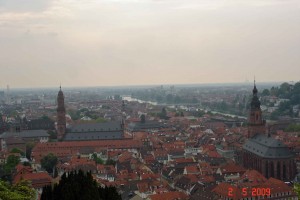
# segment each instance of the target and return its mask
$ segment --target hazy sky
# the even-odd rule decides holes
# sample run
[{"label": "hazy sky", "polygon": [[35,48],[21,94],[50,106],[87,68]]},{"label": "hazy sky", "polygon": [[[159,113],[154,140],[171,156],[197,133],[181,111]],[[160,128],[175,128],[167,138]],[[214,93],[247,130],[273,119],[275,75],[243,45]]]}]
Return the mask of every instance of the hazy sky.
[{"label": "hazy sky", "polygon": [[11,88],[18,87],[57,87],[60,83],[64,86],[94,86],[154,84],[244,82],[247,78],[252,82],[254,74],[258,82],[275,81],[300,81],[300,0],[294,0],[0,0],[0,89],[9,84]]}]

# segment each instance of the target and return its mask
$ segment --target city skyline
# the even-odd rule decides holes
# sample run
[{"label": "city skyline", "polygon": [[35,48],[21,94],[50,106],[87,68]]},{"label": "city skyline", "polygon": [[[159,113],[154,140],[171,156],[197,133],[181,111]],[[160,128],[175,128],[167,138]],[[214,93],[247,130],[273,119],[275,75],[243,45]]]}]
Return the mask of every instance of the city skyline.
[{"label": "city skyline", "polygon": [[221,83],[241,83],[248,79],[251,83],[255,75],[258,82],[299,81],[300,61],[298,54],[300,47],[300,11],[300,2],[295,0],[256,0],[250,1],[200,0],[175,1],[165,0],[102,0],[98,1],[52,0],[28,0],[26,4],[21,4],[14,0],[0,0],[0,67],[1,75],[0,88],[5,88],[9,84],[11,88],[46,87],[58,87],[60,83],[65,87],[112,86]]}]

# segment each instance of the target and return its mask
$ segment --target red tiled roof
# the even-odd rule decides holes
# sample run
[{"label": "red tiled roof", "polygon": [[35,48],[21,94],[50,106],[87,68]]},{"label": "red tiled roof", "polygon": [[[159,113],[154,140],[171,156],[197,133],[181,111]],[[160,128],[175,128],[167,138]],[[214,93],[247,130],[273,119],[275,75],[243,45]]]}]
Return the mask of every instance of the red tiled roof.
[{"label": "red tiled roof", "polygon": [[22,179],[31,181],[32,187],[35,188],[41,188],[47,185],[50,185],[52,181],[52,179],[48,174],[47,172],[39,172],[37,173],[33,173],[19,174],[16,176],[15,177],[13,182],[16,183],[20,181]]},{"label": "red tiled roof", "polygon": [[229,163],[221,167],[221,172],[224,173],[243,173],[247,170],[245,168],[239,165],[237,165],[233,163]]},{"label": "red tiled roof", "polygon": [[271,192],[271,194],[281,193],[286,192],[290,192],[294,195],[296,194],[293,190],[293,188],[289,186],[282,181],[274,178],[269,178],[265,183],[261,185],[261,187],[268,188],[270,188]]},{"label": "red tiled roof", "polygon": [[29,166],[25,166],[21,164],[18,164],[16,167],[16,169],[17,173],[22,170],[24,170],[30,173],[34,170]]},{"label": "red tiled roof", "polygon": [[121,163],[128,161],[131,161],[132,159],[133,158],[131,153],[126,151],[127,152],[124,152],[119,156],[118,161]]},{"label": "red tiled roof", "polygon": [[208,151],[207,154],[209,157],[216,158],[221,158],[222,157],[218,152],[214,150],[215,151]]},{"label": "red tiled roof", "polygon": [[241,176],[240,180],[242,181],[241,185],[246,186],[254,186],[259,185],[266,182],[267,180],[262,174],[255,170],[248,170]]},{"label": "red tiled roof", "polygon": [[216,150],[216,147],[213,145],[207,144],[209,145],[203,145],[202,148],[204,150],[208,150],[213,151],[211,150]]},{"label": "red tiled roof", "polygon": [[225,183],[223,182],[216,186],[212,191],[212,192],[217,194],[218,195],[222,196],[224,198],[230,198],[234,200],[236,200],[247,197],[248,196],[242,196],[242,194],[243,194],[241,189],[235,186],[228,184],[230,183]]},{"label": "red tiled roof", "polygon": [[141,176],[141,180],[147,179],[151,179],[156,180],[154,179],[159,179],[160,175],[158,174],[153,174],[147,173],[149,174],[142,174]]},{"label": "red tiled roof", "polygon": [[80,141],[60,142],[42,143],[38,143],[33,149],[32,153],[32,157],[38,162],[39,162],[41,158],[51,152],[55,155],[59,157],[70,156],[70,155],[78,153],[80,149],[88,147],[88,148],[107,149],[107,148],[112,149],[124,149],[139,148],[142,146],[142,142],[138,140],[126,139],[122,139],[124,140],[109,140],[87,141]]},{"label": "red tiled roof", "polygon": [[194,162],[193,158],[177,158],[174,160],[177,164],[180,163],[189,163]]},{"label": "red tiled roof", "polygon": [[199,176],[199,181],[201,181],[203,183],[211,183],[215,182],[215,178],[213,176],[209,175],[202,175],[204,176]]},{"label": "red tiled roof", "polygon": [[189,196],[182,192],[179,192],[175,191],[177,192],[173,191],[175,192],[170,192],[159,194],[151,195],[148,197],[152,200],[174,200],[178,199],[183,200],[188,200],[189,198]]},{"label": "red tiled roof", "polygon": [[189,179],[191,183],[195,183],[199,181],[198,175],[194,174],[188,174],[184,175],[181,177],[185,177]]},{"label": "red tiled roof", "polygon": [[193,174],[200,173],[200,172],[197,166],[186,166],[185,169],[188,175],[189,174]]}]

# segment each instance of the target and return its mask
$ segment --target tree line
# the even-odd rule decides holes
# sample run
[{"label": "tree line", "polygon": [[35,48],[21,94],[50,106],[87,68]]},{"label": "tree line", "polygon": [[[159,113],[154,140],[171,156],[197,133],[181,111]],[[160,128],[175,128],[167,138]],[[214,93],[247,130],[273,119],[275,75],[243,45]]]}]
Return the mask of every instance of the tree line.
[{"label": "tree line", "polygon": [[60,182],[52,187],[53,186],[47,186],[43,188],[43,191],[41,196],[41,200],[87,200],[121,200],[121,195],[117,191],[116,187],[100,187],[96,181],[93,178],[90,172],[85,173],[81,170],[77,171],[73,171],[69,173],[64,173],[61,178]]}]

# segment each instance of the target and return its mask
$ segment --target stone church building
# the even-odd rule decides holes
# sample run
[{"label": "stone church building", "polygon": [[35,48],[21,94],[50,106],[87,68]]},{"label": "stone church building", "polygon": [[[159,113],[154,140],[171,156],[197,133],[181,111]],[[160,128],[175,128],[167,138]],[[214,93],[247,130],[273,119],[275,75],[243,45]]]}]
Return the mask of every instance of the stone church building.
[{"label": "stone church building", "polygon": [[97,123],[79,124],[75,124],[70,127],[66,128],[66,111],[64,101],[64,95],[60,87],[57,98],[57,137],[59,141],[90,141],[103,140],[120,139],[124,139],[124,126],[123,122],[116,122],[110,121],[112,122]]},{"label": "stone church building", "polygon": [[293,179],[296,174],[296,170],[295,157],[288,147],[280,141],[273,138],[271,136],[266,130],[266,123],[262,116],[262,112],[260,106],[260,102],[258,96],[258,92],[255,84],[254,83],[253,95],[252,97],[250,111],[248,119],[248,139],[243,146],[242,154],[242,158],[244,167],[257,170],[267,178],[271,177],[285,181],[289,181]]}]

